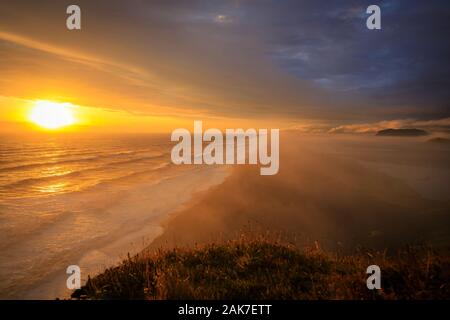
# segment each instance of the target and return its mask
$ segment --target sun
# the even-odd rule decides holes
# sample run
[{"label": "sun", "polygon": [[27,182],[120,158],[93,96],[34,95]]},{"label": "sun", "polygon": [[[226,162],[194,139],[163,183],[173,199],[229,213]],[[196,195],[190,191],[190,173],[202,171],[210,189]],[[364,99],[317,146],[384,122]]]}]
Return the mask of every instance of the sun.
[{"label": "sun", "polygon": [[48,101],[40,100],[35,102],[33,107],[29,115],[29,120],[35,124],[43,128],[52,130],[62,128],[74,124],[76,120],[73,113],[73,106],[69,103],[60,103]]}]

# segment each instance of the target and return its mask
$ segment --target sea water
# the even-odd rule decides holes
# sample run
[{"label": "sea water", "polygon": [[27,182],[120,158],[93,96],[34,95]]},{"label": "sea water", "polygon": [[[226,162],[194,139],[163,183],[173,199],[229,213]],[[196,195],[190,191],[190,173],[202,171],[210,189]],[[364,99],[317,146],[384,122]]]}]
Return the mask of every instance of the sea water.
[{"label": "sea water", "polygon": [[0,141],[0,298],[43,299],[65,298],[71,293],[66,287],[66,268],[70,265],[80,265],[83,280],[126,257],[128,253],[133,254],[141,250],[163,231],[159,223],[170,213],[189,200],[192,194],[222,182],[227,173],[224,168],[205,166],[176,166],[170,162],[171,138],[164,135],[148,135],[83,137],[50,135],[34,137],[3,137]]}]

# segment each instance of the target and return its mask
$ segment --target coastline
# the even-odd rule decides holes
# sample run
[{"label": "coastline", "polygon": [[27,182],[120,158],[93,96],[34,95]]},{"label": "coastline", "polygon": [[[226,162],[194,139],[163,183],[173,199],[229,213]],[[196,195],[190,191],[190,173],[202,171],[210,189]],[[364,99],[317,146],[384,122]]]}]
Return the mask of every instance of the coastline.
[{"label": "coastline", "polygon": [[[120,262],[129,255],[134,255],[145,249],[158,235],[162,234],[164,221],[175,211],[185,206],[197,193],[201,193],[215,185],[222,183],[229,173],[228,167],[204,167],[185,171],[179,176],[171,176],[161,180],[155,184],[140,184],[136,186],[139,190],[134,193],[133,197],[127,198],[125,202],[116,204],[113,210],[120,216],[128,213],[128,208],[133,208],[132,215],[128,214],[127,218],[136,222],[132,228],[116,230],[106,238],[93,242],[75,257],[65,263],[80,265],[82,273],[81,278],[83,284],[89,276],[93,277],[106,269]],[[57,272],[52,273],[37,281],[33,287],[27,289],[20,299],[69,299],[72,291],[66,288],[66,280],[68,276],[63,269],[58,268]],[[140,203],[142,195],[146,195],[146,203]],[[168,194],[169,189],[174,194]],[[148,198],[155,200],[150,202]],[[175,201],[169,200],[175,197]]]}]

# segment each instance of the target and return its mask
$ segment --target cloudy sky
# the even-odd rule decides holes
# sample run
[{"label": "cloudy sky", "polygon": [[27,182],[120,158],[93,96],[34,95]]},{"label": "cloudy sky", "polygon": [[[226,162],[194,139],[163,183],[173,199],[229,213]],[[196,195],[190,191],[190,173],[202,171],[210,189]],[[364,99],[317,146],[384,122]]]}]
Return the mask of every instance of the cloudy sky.
[{"label": "cloudy sky", "polygon": [[[217,119],[250,123],[261,121],[283,126],[323,127],[392,121],[416,121],[423,124],[433,121],[447,126],[450,115],[450,5],[448,1],[415,1],[411,0],[379,1],[194,1],[113,1],[15,1],[0,2],[0,113],[3,124],[20,120],[9,115],[25,101],[40,99],[69,102],[92,109],[123,113],[156,121],[160,119]],[[66,30],[66,7],[76,3],[81,7],[82,31]],[[382,30],[366,29],[366,7],[374,3],[381,7]]]}]

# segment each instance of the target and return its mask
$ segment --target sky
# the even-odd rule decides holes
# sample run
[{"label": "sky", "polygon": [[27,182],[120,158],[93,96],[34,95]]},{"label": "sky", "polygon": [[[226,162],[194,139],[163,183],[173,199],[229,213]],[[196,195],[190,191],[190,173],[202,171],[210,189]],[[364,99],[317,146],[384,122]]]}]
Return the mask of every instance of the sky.
[{"label": "sky", "polygon": [[[306,131],[363,132],[388,125],[428,125],[446,129],[450,128],[450,11],[449,1],[416,1],[412,0],[378,1],[237,1],[162,1],[118,0],[74,1],[0,1],[0,121],[3,129],[18,130],[36,99],[67,102],[77,105],[81,127],[133,131],[163,131],[191,125],[194,119],[219,127],[225,126],[298,128]],[[81,7],[81,30],[69,31],[66,27],[66,7],[75,3]],[[381,7],[381,30],[366,29],[366,7],[375,3]]]}]

